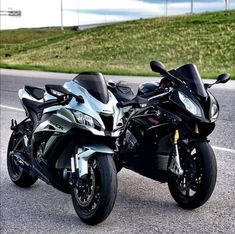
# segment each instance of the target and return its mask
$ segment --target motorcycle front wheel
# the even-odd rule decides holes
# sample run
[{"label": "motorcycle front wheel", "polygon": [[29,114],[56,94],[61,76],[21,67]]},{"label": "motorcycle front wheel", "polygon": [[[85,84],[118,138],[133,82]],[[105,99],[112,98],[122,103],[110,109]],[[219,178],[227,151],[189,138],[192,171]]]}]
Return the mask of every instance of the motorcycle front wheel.
[{"label": "motorcycle front wheel", "polygon": [[73,205],[76,212],[80,219],[87,224],[92,225],[98,224],[106,219],[112,210],[116,199],[117,187],[117,174],[115,165],[112,157],[108,155],[99,155],[89,160],[88,174],[86,179],[78,179],[75,185],[73,185],[71,190]]},{"label": "motorcycle front wheel", "polygon": [[202,206],[210,197],[214,189],[216,181],[217,173],[217,168],[216,159],[213,151],[211,147],[208,142],[194,142],[190,147],[183,146],[179,147],[179,151],[181,166],[184,171],[183,175],[179,176],[169,171],[169,176],[168,185],[170,192],[172,196],[179,206],[186,209],[193,209]]}]

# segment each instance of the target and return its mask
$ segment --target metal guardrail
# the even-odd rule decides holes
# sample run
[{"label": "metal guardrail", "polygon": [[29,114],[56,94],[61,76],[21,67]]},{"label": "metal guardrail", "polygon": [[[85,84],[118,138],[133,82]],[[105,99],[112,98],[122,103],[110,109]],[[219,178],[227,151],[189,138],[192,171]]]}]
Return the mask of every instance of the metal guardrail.
[{"label": "metal guardrail", "polygon": [[21,16],[22,14],[21,10],[8,10],[4,11],[0,11],[0,16]]}]

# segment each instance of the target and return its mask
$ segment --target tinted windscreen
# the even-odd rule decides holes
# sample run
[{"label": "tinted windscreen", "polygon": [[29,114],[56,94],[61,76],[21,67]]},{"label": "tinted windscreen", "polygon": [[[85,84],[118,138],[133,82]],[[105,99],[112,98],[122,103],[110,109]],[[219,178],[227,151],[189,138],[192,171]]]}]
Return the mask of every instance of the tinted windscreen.
[{"label": "tinted windscreen", "polygon": [[176,69],[176,72],[180,74],[180,76],[179,78],[187,83],[190,87],[198,96],[206,98],[207,97],[207,93],[205,89],[204,85],[202,81],[199,73],[197,69],[196,65],[192,64],[186,64]]},{"label": "tinted windscreen", "polygon": [[94,97],[98,100],[105,104],[108,103],[109,99],[107,87],[106,82],[102,74],[98,73],[86,72],[82,73],[81,73],[74,78],[73,80],[83,87]]}]

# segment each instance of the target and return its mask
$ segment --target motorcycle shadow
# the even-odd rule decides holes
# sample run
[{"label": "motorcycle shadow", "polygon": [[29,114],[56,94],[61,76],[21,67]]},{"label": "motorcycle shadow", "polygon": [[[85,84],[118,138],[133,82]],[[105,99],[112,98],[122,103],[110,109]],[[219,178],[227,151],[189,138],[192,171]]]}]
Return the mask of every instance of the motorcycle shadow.
[{"label": "motorcycle shadow", "polygon": [[123,213],[122,208],[129,212],[137,213],[140,216],[142,212],[145,215],[155,215],[162,214],[167,215],[168,213],[173,214],[179,213],[179,211],[188,213],[193,211],[181,209],[175,202],[171,196],[168,188],[167,183],[162,184],[162,183],[149,179],[136,173],[126,169],[122,169],[122,170],[118,175],[118,188],[117,199],[115,205],[116,209]]},{"label": "motorcycle shadow", "polygon": [[79,219],[74,211],[70,195],[65,194],[54,189],[43,182],[39,181],[33,185],[30,189],[25,189],[17,187],[12,183],[10,186],[8,180],[3,183],[1,188],[3,201],[2,212],[4,212],[3,222],[3,226],[9,229],[14,223],[18,223],[20,231],[32,229],[32,224],[40,232],[45,232],[59,230],[63,230],[63,233],[74,231],[79,227],[79,230],[97,230],[108,231],[110,227],[115,230],[121,230],[123,224],[123,228],[127,228],[131,222],[140,222],[140,220],[148,218],[155,220],[169,218],[179,214],[179,210],[185,214],[192,211],[185,211],[178,207],[171,197],[166,184],[161,184],[146,178],[128,170],[123,169],[119,174],[118,179],[119,185],[116,202],[113,210],[107,220],[96,226],[92,227],[85,224]]}]

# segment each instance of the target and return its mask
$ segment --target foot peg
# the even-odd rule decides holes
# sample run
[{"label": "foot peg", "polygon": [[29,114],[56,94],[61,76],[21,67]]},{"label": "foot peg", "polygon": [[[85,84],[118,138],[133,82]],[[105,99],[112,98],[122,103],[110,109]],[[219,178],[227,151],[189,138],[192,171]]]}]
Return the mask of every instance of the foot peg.
[{"label": "foot peg", "polygon": [[11,128],[9,129],[14,130],[15,130],[18,124],[17,125],[17,121],[12,119],[11,122]]}]

